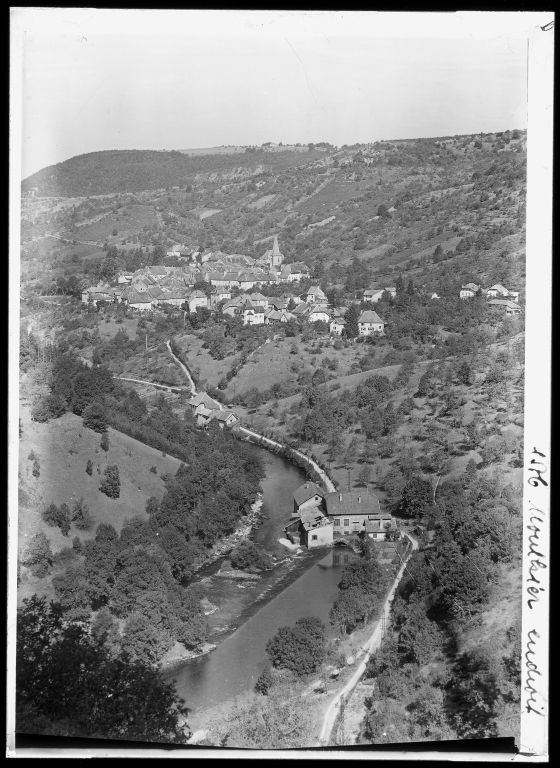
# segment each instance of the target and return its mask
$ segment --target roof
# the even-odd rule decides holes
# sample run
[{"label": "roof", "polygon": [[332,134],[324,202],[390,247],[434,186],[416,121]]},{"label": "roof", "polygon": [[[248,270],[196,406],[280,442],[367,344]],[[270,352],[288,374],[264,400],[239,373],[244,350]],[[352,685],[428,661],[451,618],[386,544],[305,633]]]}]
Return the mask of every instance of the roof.
[{"label": "roof", "polygon": [[467,289],[476,292],[479,290],[480,286],[473,283],[466,283],[468,284],[462,286],[462,289]]},{"label": "roof", "polygon": [[376,515],[381,514],[379,500],[374,494],[366,491],[349,491],[344,493],[336,492],[330,493],[325,496],[325,500],[328,516],[359,514]]},{"label": "roof", "polygon": [[313,315],[314,314],[324,314],[329,315],[329,311],[327,306],[319,305],[315,305],[315,306],[311,308],[309,312],[309,316]]},{"label": "roof", "polygon": [[384,322],[375,311],[371,310],[365,310],[360,313],[358,319],[358,323],[379,323],[384,324]]},{"label": "roof", "polygon": [[306,509],[300,513],[301,524],[306,531],[308,530],[333,524],[331,520],[316,507],[312,508]]},{"label": "roof", "polygon": [[190,293],[189,297],[190,299],[197,298],[206,298],[206,295],[200,290],[195,290]]},{"label": "roof", "polygon": [[518,303],[511,300],[505,299],[493,299],[487,302],[489,305],[498,306],[504,306],[507,308],[521,312],[521,309]]},{"label": "roof", "polygon": [[127,293],[127,300],[129,304],[146,303],[151,304],[154,299],[145,292],[140,292],[132,290]]},{"label": "roof", "polygon": [[323,297],[326,299],[326,295],[325,294],[319,286],[312,286],[306,291],[305,295],[313,295]]},{"label": "roof", "polygon": [[505,295],[509,294],[509,292],[503,285],[499,284],[495,284],[488,289],[488,291],[493,290],[497,291]]},{"label": "roof", "polygon": [[315,483],[311,481],[308,481],[297,488],[294,492],[293,497],[295,502],[298,506],[302,504],[317,495],[320,495],[323,499],[325,495],[323,490]]},{"label": "roof", "polygon": [[260,293],[256,292],[257,293],[252,293],[249,298],[253,301],[268,301],[267,297],[266,297]]},{"label": "roof", "polygon": [[210,410],[220,410],[220,404],[209,396],[206,392],[201,392],[196,395],[190,399],[190,405],[196,408],[200,405],[203,405]]},{"label": "roof", "polygon": [[229,418],[233,416],[237,420],[238,418],[234,412],[230,410],[213,409],[210,414],[210,420],[216,420],[220,422],[226,422]]}]

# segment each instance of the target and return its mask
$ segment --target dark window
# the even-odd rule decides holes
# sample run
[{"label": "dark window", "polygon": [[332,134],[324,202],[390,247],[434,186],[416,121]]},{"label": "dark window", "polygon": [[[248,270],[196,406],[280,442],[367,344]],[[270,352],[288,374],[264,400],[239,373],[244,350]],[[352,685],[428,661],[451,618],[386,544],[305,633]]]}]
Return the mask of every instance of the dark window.
[{"label": "dark window", "polygon": [[350,523],[349,519],[344,519],[344,526],[347,527],[349,526],[349,521]]},{"label": "dark window", "polygon": [[340,520],[336,518],[335,518],[333,522],[335,527],[339,527],[340,525]]},{"label": "dark window", "polygon": [[317,535],[312,535],[312,540],[317,540]]}]

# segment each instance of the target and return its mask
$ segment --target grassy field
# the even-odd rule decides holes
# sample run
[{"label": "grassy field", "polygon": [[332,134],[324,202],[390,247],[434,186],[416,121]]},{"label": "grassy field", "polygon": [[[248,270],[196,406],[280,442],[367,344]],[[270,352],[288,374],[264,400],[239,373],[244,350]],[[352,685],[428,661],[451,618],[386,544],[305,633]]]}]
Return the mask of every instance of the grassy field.
[{"label": "grassy field", "polygon": [[[23,430],[19,447],[19,485],[18,550],[21,555],[32,536],[42,530],[49,538],[53,552],[69,546],[76,535],[83,539],[93,538],[97,524],[104,522],[113,525],[118,532],[126,519],[136,516],[145,517],[145,501],[151,496],[162,498],[165,488],[161,475],[166,473],[175,474],[180,464],[179,460],[161,453],[113,429],[109,429],[110,448],[106,454],[100,447],[100,434],[82,426],[82,418],[69,413],[51,422],[40,424],[31,421],[28,408],[23,406],[20,413]],[[63,536],[59,528],[47,526],[41,518],[42,510],[52,502],[58,505],[64,502],[71,506],[78,498],[83,498],[95,522],[91,530],[84,532],[72,527],[67,537]],[[106,464],[116,464],[119,468],[121,487],[120,499],[111,499],[98,490]],[[27,597],[38,589],[48,589],[48,579],[36,580],[28,574],[21,586],[21,597]],[[27,458],[32,450],[39,457],[40,477],[32,476],[33,461]],[[88,458],[93,462],[93,473],[91,477],[85,471]],[[152,466],[156,468],[156,473],[150,471]]]}]

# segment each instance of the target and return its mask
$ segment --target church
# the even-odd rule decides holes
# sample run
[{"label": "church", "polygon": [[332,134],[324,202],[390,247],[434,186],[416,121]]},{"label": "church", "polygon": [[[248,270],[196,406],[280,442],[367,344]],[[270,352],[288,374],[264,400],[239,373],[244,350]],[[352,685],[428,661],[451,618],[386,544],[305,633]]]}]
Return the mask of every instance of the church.
[{"label": "church", "polygon": [[261,258],[259,262],[268,267],[270,271],[280,271],[284,258],[283,254],[280,251],[278,241],[278,237],[274,235],[273,247],[267,250]]}]

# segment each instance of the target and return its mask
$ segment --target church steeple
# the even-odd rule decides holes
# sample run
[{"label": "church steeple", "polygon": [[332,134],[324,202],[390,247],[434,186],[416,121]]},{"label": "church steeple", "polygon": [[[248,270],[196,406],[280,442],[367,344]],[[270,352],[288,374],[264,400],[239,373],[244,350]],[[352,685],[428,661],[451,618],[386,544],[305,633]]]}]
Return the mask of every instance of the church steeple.
[{"label": "church steeple", "polygon": [[283,256],[279,249],[278,238],[276,235],[274,238],[272,251],[271,254],[271,266],[276,267],[280,267],[283,260]]}]

